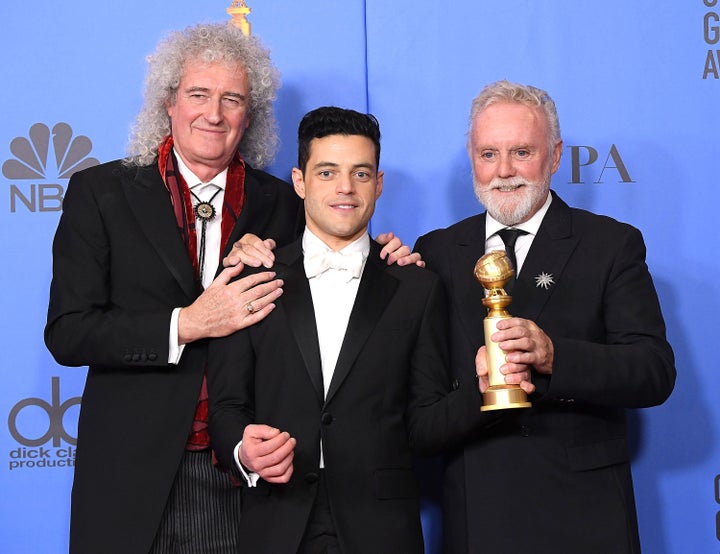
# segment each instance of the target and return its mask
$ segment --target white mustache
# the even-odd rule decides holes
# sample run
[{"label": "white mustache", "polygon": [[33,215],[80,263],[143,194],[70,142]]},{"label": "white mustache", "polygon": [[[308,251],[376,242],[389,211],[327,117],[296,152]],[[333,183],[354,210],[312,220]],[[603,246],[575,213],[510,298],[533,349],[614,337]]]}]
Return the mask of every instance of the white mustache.
[{"label": "white mustache", "polygon": [[489,186],[490,189],[497,189],[504,192],[510,192],[522,186],[527,186],[528,182],[521,177],[513,177],[509,178],[494,178],[491,182]]}]

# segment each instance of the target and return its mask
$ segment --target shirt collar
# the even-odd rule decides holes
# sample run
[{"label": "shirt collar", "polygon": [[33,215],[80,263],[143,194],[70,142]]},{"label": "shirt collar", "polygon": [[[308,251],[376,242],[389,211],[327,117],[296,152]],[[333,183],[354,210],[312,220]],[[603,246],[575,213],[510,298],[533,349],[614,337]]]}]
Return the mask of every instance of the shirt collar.
[{"label": "shirt collar", "polygon": [[176,150],[173,147],[173,152],[178,163],[178,170],[189,187],[190,189],[210,183],[210,182],[221,189],[225,190],[227,180],[228,168],[226,168],[211,180],[206,183],[204,183],[190,170]]},{"label": "shirt collar", "polygon": [[[541,208],[526,222],[511,227],[523,230],[535,237],[552,201],[552,194],[548,193],[547,199]],[[486,240],[495,234],[500,230],[509,227],[499,222],[488,213],[486,215]]]},{"label": "shirt collar", "polygon": [[[302,248],[304,256],[310,256],[324,253],[333,250],[306,227],[303,234],[302,243]],[[360,252],[364,260],[368,258],[370,247],[370,238],[366,231],[363,235],[339,251],[345,253]]]}]

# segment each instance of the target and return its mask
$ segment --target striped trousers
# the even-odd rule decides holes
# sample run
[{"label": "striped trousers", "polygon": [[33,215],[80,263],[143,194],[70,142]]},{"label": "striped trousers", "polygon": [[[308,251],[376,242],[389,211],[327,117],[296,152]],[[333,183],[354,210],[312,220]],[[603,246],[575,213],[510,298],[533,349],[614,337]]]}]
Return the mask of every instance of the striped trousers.
[{"label": "striped trousers", "polygon": [[186,451],[180,466],[159,527],[150,554],[235,554],[239,552],[237,529],[240,515],[241,497],[240,489],[232,485],[228,476],[217,469],[212,464],[210,449],[198,452]]}]

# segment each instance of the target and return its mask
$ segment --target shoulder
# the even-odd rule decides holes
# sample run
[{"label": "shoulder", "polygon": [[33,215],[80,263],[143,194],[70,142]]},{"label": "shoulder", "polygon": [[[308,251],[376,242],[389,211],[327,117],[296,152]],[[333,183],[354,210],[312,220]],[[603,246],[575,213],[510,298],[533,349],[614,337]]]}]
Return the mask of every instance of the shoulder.
[{"label": "shoulder", "polygon": [[386,272],[400,282],[405,283],[416,284],[424,288],[430,288],[436,283],[440,283],[438,275],[434,272],[428,269],[420,267],[414,264],[405,266],[401,266],[394,264],[387,267]]},{"label": "shoulder", "polygon": [[82,197],[98,197],[113,196],[120,193],[124,187],[142,175],[149,179],[155,177],[159,179],[159,174],[156,165],[143,167],[143,166],[126,165],[123,160],[115,160],[93,166],[74,173],[71,177],[64,195],[63,204],[75,201]]},{"label": "shoulder", "polygon": [[101,187],[119,180],[130,181],[137,179],[144,179],[161,178],[156,164],[152,164],[147,166],[139,166],[127,163],[122,159],[118,159],[90,167],[77,172],[72,175],[70,179],[70,185],[80,182],[85,183],[89,186]]},{"label": "shoulder", "polygon": [[434,241],[453,240],[459,237],[465,237],[468,233],[473,232],[478,229],[484,229],[483,225],[485,220],[483,213],[466,218],[447,227],[434,230],[421,236],[417,241]]},{"label": "shoulder", "polygon": [[632,234],[640,234],[639,230],[631,225],[617,220],[609,216],[596,213],[580,208],[568,206],[553,190],[553,201],[540,229],[544,227],[554,233],[564,233],[568,224],[570,232],[574,236],[594,238],[607,241],[611,237]]},{"label": "shoulder", "polygon": [[572,220],[572,234],[578,236],[583,240],[589,240],[610,245],[619,246],[618,242],[623,242],[631,239],[642,240],[642,233],[638,228],[609,216],[595,213],[579,208],[570,208]]},{"label": "shoulder", "polygon": [[294,194],[294,189],[290,183],[274,176],[262,170],[256,169],[247,164],[246,165],[246,180],[262,187],[274,190],[278,190],[282,193],[288,192]]},{"label": "shoulder", "polygon": [[262,197],[285,206],[289,209],[294,210],[299,210],[301,203],[300,199],[291,184],[264,171],[252,168],[249,164],[246,164],[246,170],[245,185],[246,193],[252,197],[258,198]]},{"label": "shoulder", "polygon": [[590,258],[607,257],[612,257],[616,255],[624,248],[644,250],[644,243],[640,231],[631,225],[619,221],[609,216],[598,214],[584,209],[568,206],[553,190],[553,201],[539,228],[538,237],[541,243],[547,240],[554,241],[571,240],[578,245],[577,252],[581,252]]},{"label": "shoulder", "polygon": [[386,279],[391,280],[394,284],[393,305],[400,306],[407,317],[412,317],[411,314],[419,315],[429,310],[436,312],[446,305],[445,289],[439,276],[430,269],[422,268],[415,265],[401,266],[396,264],[385,267],[384,274]]},{"label": "shoulder", "polygon": [[424,257],[429,256],[437,256],[447,251],[449,246],[463,242],[463,243],[478,237],[484,237],[485,231],[485,213],[467,218],[445,228],[437,229],[423,235],[418,238],[415,245],[414,250],[419,252]]},{"label": "shoulder", "polygon": [[140,168],[136,166],[125,165],[123,160],[119,159],[103,163],[83,169],[74,173],[70,178],[70,182],[77,181],[93,181],[100,177],[105,178],[116,176],[130,175],[136,173]]},{"label": "shoulder", "polygon": [[421,290],[430,290],[439,285],[440,280],[437,274],[430,270],[413,264],[409,265],[401,266],[396,263],[388,266],[385,260],[380,259],[379,254],[381,248],[380,245],[373,241],[367,264],[374,264],[378,266],[385,275],[396,280],[402,286],[409,288]]}]

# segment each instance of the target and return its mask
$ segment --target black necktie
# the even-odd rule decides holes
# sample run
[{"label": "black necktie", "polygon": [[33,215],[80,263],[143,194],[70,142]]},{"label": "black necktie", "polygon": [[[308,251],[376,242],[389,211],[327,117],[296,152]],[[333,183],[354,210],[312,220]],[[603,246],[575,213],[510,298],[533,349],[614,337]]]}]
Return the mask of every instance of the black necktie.
[{"label": "black necktie", "polygon": [[509,294],[512,290],[517,274],[517,263],[515,251],[515,245],[517,238],[521,235],[527,234],[527,231],[511,228],[506,228],[497,232],[503,241],[505,246],[506,252],[512,266],[515,270],[514,276],[510,279],[505,287],[505,291]]}]

